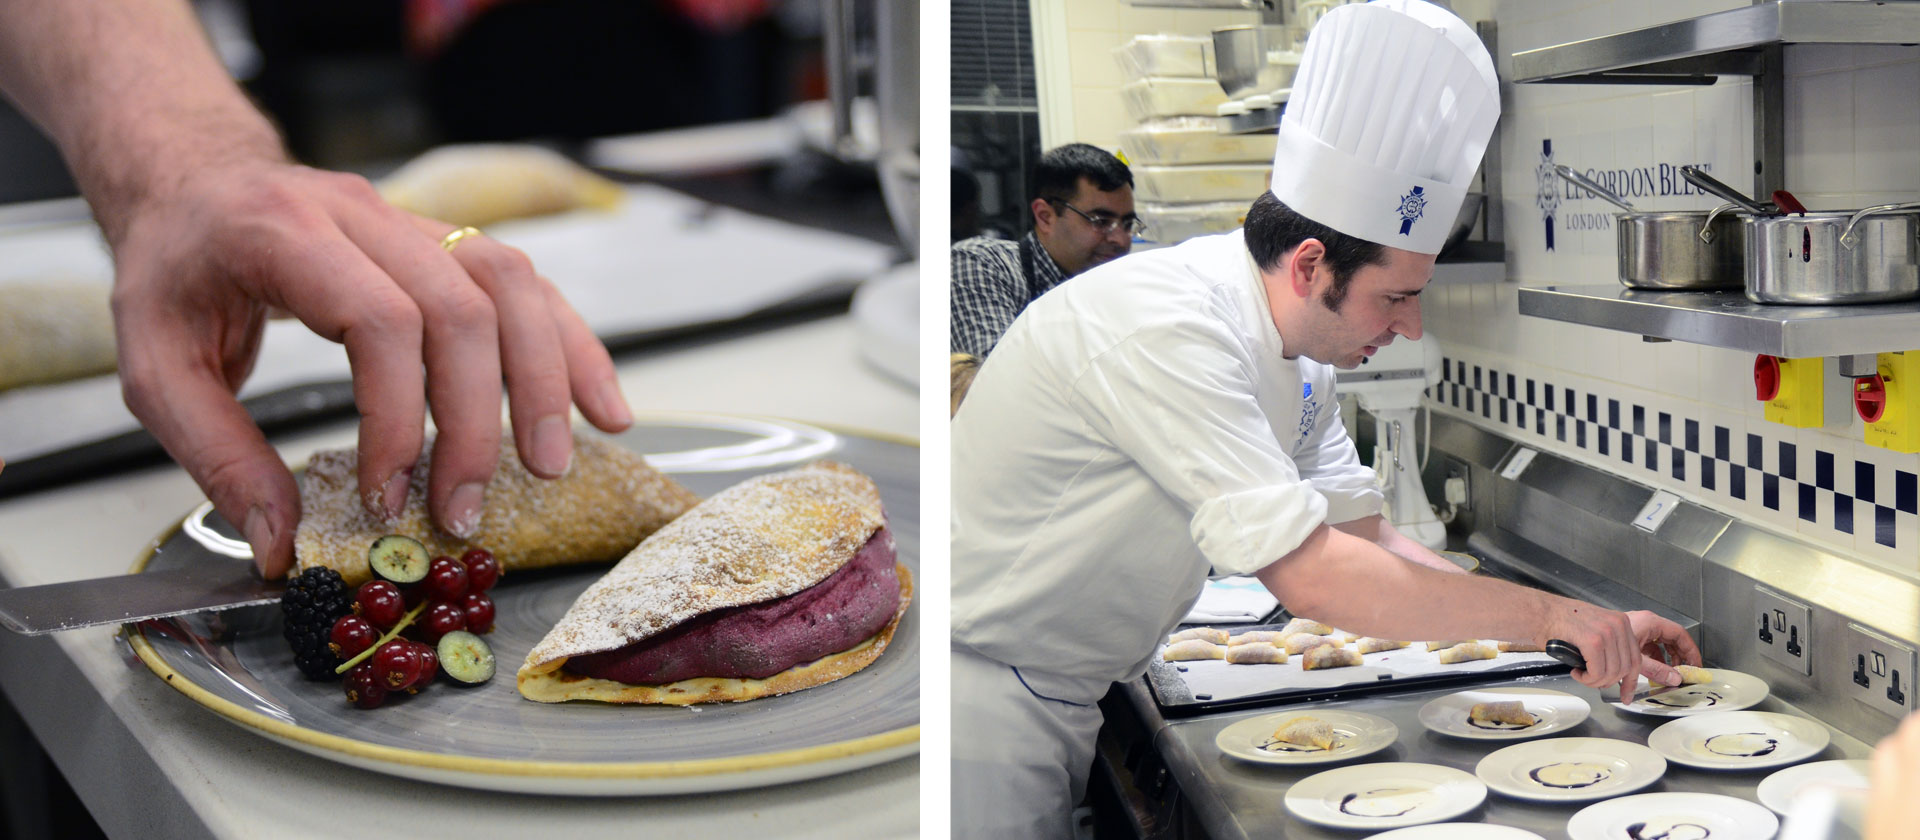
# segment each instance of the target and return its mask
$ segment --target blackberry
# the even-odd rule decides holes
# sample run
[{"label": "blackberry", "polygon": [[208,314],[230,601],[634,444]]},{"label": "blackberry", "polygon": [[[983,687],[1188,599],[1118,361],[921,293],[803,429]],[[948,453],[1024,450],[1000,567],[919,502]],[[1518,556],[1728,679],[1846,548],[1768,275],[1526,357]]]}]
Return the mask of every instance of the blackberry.
[{"label": "blackberry", "polygon": [[311,680],[337,680],[334,670],[339,661],[328,647],[331,627],[338,618],[351,612],[351,595],[339,574],[330,568],[316,567],[304,571],[290,581],[281,601],[284,621],[283,635],[292,647],[300,671]]}]

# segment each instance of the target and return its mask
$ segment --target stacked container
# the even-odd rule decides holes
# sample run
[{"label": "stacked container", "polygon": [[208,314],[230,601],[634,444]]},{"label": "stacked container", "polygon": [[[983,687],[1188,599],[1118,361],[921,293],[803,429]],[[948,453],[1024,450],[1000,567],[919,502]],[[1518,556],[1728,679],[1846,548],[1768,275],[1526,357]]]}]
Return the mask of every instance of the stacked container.
[{"label": "stacked container", "polygon": [[1194,236],[1229,231],[1241,225],[1250,202],[1267,188],[1275,142],[1273,135],[1222,135],[1213,115],[1227,97],[1216,79],[1210,37],[1158,34],[1137,36],[1114,52],[1129,81],[1122,89],[1126,107],[1137,125],[1120,133],[1120,144],[1134,176],[1137,211],[1147,225],[1143,237],[1157,243],[1172,244]]}]

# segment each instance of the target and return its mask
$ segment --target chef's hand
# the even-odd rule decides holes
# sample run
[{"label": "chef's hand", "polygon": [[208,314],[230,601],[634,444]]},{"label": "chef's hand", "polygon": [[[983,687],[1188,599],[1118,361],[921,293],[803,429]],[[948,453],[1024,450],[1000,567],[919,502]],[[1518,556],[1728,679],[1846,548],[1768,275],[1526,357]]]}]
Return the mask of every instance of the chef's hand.
[{"label": "chef's hand", "polygon": [[355,400],[360,412],[358,478],[361,501],[377,519],[396,517],[404,504],[429,408],[437,427],[427,505],[436,523],[457,536],[470,535],[477,524],[484,486],[498,463],[503,375],[520,458],[534,474],[551,478],[566,471],[571,458],[570,403],[599,428],[617,432],[631,422],[607,351],[548,281],[537,275],[523,253],[486,237],[467,237],[449,253],[439,243],[453,226],[410,215],[383,202],[364,178],[303,167],[258,155],[186,170],[141,192],[123,206],[95,204],[113,249],[117,275],[113,301],[121,380],[128,407],[202,487],[224,517],[240,527],[264,576],[277,577],[290,569],[300,502],[292,475],[234,396],[254,364],[269,311],[288,312],[324,338],[344,344],[351,364]]},{"label": "chef's hand", "polygon": [[1597,688],[1619,684],[1623,703],[1631,702],[1640,675],[1644,673],[1655,683],[1674,684],[1680,681],[1676,671],[1666,662],[1653,657],[1674,653],[1686,664],[1700,664],[1697,648],[1682,628],[1670,621],[1645,611],[1621,613],[1578,601],[1566,601],[1559,614],[1549,621],[1547,638],[1564,640],[1578,647],[1587,664],[1587,668],[1574,670],[1571,676],[1584,684]]},{"label": "chef's hand", "polygon": [[1910,836],[1914,826],[1920,825],[1920,798],[1913,795],[1920,790],[1920,715],[1910,715],[1895,733],[1880,742],[1873,754],[1867,807],[1866,840],[1899,840]]}]

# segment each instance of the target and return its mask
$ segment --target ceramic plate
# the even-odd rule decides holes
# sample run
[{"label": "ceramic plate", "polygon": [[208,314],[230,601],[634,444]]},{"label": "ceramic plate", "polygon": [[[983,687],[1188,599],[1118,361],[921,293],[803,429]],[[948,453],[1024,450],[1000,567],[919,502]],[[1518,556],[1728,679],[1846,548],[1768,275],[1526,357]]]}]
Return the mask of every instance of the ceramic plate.
[{"label": "ceramic plate", "polygon": [[1760,782],[1757,789],[1757,799],[1764,805],[1775,812],[1784,815],[1792,808],[1794,801],[1803,791],[1819,786],[1866,791],[1869,785],[1869,760],[1829,760],[1808,763],[1777,771]]},{"label": "ceramic plate", "polygon": [[1476,776],[1493,790],[1512,797],[1531,800],[1559,802],[1588,801],[1616,796],[1644,788],[1663,777],[1668,763],[1650,748],[1624,740],[1580,737],[1551,739],[1514,745],[1489,753],[1476,766]]},{"label": "ceramic plate", "polygon": [[1545,840],[1540,834],[1518,828],[1477,823],[1439,823],[1403,828],[1374,835],[1368,840]]},{"label": "ceramic plate", "polygon": [[[125,636],[141,659],[168,684],[241,727],[315,755],[372,770],[461,786],[517,792],[599,795],[661,794],[736,789],[825,776],[916,753],[919,735],[919,597],[915,597],[886,652],[871,666],[844,679],[791,694],[738,704],[677,707],[531,703],[516,692],[514,672],[532,647],[606,567],[511,573],[493,593],[497,608],[496,630],[488,637],[502,670],[491,682],[468,690],[442,684],[372,711],[352,709],[338,684],[309,682],[300,675],[284,639],[277,605],[198,614],[130,626]],[[884,501],[901,562],[918,575],[919,450],[916,445],[772,420],[699,416],[643,418],[617,439],[704,497],[749,477],[828,457],[855,466],[874,479]],[[167,568],[209,559],[211,538],[176,529],[160,537],[141,568]],[[235,535],[216,515],[208,520],[216,532]]]},{"label": "ceramic plate", "polygon": [[1432,764],[1392,762],[1359,764],[1316,773],[1294,784],[1285,795],[1286,808],[1306,822],[1340,828],[1381,829],[1402,827],[1446,820],[1473,810],[1485,799],[1487,787],[1477,779],[1461,770]]},{"label": "ceramic plate", "polygon": [[1648,693],[1651,687],[1643,677],[1632,704],[1620,704],[1617,688],[1604,693],[1614,707],[1628,711],[1648,715],[1674,717],[1745,709],[1757,704],[1769,696],[1769,687],[1763,680],[1748,674],[1722,669],[1713,669],[1714,682],[1682,686],[1654,695]]},{"label": "ceramic plate", "polygon": [[1671,761],[1689,766],[1707,769],[1750,769],[1780,766],[1795,763],[1819,754],[1829,743],[1830,735],[1825,727],[1811,720],[1779,713],[1740,711],[1693,716],[1663,724],[1648,736],[1647,745]]},{"label": "ceramic plate", "polygon": [[[1420,722],[1428,729],[1440,734],[1463,738],[1495,740],[1522,740],[1568,730],[1586,720],[1591,712],[1591,706],[1585,699],[1560,691],[1526,687],[1503,687],[1463,691],[1437,698],[1423,706],[1419,713]],[[1500,726],[1484,728],[1468,722],[1470,711],[1475,704],[1520,700],[1537,722],[1525,727]]]},{"label": "ceramic plate", "polygon": [[[1387,719],[1364,713],[1325,709],[1309,711],[1294,711],[1260,716],[1239,721],[1223,729],[1216,737],[1216,745],[1227,755],[1253,762],[1284,765],[1310,765],[1336,762],[1372,754],[1394,743],[1398,735],[1397,726]],[[1335,733],[1335,746],[1326,750],[1297,749],[1274,742],[1271,736],[1282,723],[1303,715],[1326,721]]]},{"label": "ceramic plate", "polygon": [[1778,818],[1758,804],[1724,795],[1676,792],[1661,792],[1634,795],[1603,801],[1586,807],[1573,816],[1567,827],[1570,840],[1620,840],[1631,837],[1664,837],[1673,840],[1738,840],[1773,837],[1779,826]]}]

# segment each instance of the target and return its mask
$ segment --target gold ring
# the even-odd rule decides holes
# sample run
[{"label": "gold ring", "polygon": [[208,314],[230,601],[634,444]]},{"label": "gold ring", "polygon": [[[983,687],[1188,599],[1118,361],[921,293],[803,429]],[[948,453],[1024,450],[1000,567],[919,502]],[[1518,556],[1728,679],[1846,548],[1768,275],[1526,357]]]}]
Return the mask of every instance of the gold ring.
[{"label": "gold ring", "polygon": [[484,235],[479,229],[471,226],[465,226],[452,231],[440,240],[440,244],[443,249],[450,252],[462,241],[469,237],[476,237]]}]

